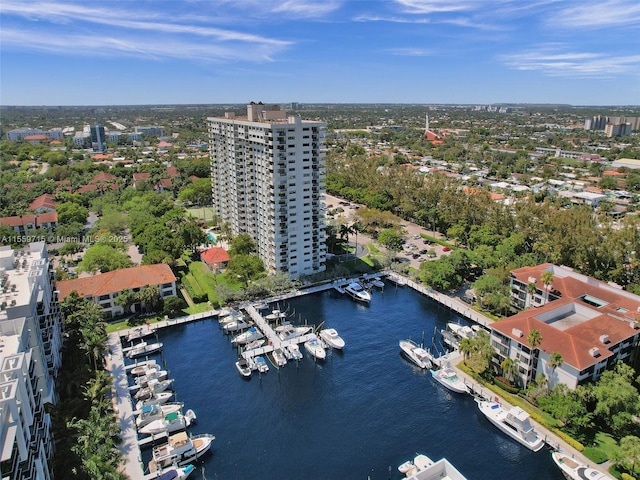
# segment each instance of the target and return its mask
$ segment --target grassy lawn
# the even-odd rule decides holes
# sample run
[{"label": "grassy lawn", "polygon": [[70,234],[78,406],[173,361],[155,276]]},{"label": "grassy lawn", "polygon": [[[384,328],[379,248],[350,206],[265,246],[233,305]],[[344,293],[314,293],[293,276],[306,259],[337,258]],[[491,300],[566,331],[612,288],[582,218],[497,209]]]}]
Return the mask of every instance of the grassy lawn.
[{"label": "grassy lawn", "polygon": [[432,243],[451,248],[460,248],[455,246],[455,245],[445,241],[429,235],[425,234],[420,234],[420,237],[424,240],[426,240]]}]

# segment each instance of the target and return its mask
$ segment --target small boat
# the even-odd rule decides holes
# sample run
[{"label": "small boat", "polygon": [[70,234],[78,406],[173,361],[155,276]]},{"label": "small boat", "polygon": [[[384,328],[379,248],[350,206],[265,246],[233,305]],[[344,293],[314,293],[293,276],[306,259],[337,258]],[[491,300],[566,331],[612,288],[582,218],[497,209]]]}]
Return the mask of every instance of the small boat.
[{"label": "small boat", "polygon": [[266,361],[264,357],[260,356],[259,356],[255,358],[255,360],[258,372],[261,373],[265,373],[269,371],[269,368]]},{"label": "small boat", "polygon": [[285,347],[285,352],[287,352],[293,360],[299,360],[303,358],[302,352],[301,352],[299,347],[298,344],[293,343]]},{"label": "small boat", "polygon": [[137,376],[144,375],[150,370],[155,370],[161,368],[157,364],[155,360],[150,360],[140,365],[135,366],[129,373],[133,376]]},{"label": "small boat", "polygon": [[290,325],[284,330],[278,333],[279,338],[284,341],[299,337],[304,335],[310,332],[312,328],[310,327],[294,327]]},{"label": "small boat", "polygon": [[261,339],[265,336],[255,327],[251,327],[245,332],[238,335],[232,339],[232,343],[240,345],[244,345],[253,341]]},{"label": "small boat", "polygon": [[343,290],[350,296],[355,300],[360,302],[367,303],[371,302],[371,295],[360,283],[356,282],[352,282]]},{"label": "small boat", "polygon": [[132,330],[131,330],[127,336],[127,341],[131,342],[138,339],[144,338],[154,333],[155,333],[155,329],[139,327]]},{"label": "small boat", "polygon": [[450,366],[447,365],[438,370],[430,370],[432,377],[443,386],[452,391],[458,393],[468,393],[469,391],[467,386],[464,382]]},{"label": "small boat", "polygon": [[530,422],[529,414],[519,407],[512,407],[509,411],[496,402],[492,401],[477,400],[480,411],[484,414],[486,418],[503,432],[526,447],[535,452],[539,451],[545,444],[544,440],[533,427]]},{"label": "small boat", "polygon": [[319,335],[322,340],[328,345],[333,348],[338,349],[343,349],[345,345],[345,341],[341,338],[336,330],[332,328],[328,328],[330,329],[325,329],[321,330]]},{"label": "small boat", "polygon": [[288,321],[283,321],[282,323],[275,328],[276,333],[281,333],[293,327],[293,325]]},{"label": "small boat", "polygon": [[250,365],[248,361],[244,358],[240,358],[236,363],[235,361],[235,365],[239,373],[244,377],[250,377],[252,373],[252,370]]},{"label": "small boat", "polygon": [[161,393],[168,389],[173,384],[173,379],[169,379],[165,380],[153,380],[149,382],[148,386],[139,390],[134,396],[138,400],[143,400],[151,398],[156,394]]},{"label": "small boat", "polygon": [[264,317],[268,322],[272,322],[281,320],[287,317],[287,314],[277,309],[273,309],[272,312]]},{"label": "small boat", "polygon": [[319,339],[314,335],[309,339],[304,344],[305,349],[318,360],[324,360],[326,357],[326,351]]},{"label": "small boat", "polygon": [[179,412],[173,412],[161,418],[152,421],[138,430],[139,433],[143,435],[155,435],[163,432],[172,433],[177,431],[186,429],[197,418],[193,410],[189,410],[183,415]]},{"label": "small boat", "polygon": [[552,459],[560,469],[562,473],[567,480],[614,480],[612,477],[600,471],[578,462],[573,458],[558,451],[554,451],[552,454]]},{"label": "small boat", "polygon": [[425,455],[421,454],[417,454],[413,459],[405,462],[398,467],[399,472],[405,474],[407,478],[411,477],[417,474],[431,466],[434,462],[430,458]]},{"label": "small boat", "polygon": [[225,333],[229,333],[244,329],[249,327],[250,323],[242,315],[242,317],[228,323],[223,326],[223,330]]},{"label": "small boat", "polygon": [[258,348],[263,345],[266,341],[266,339],[257,339],[259,340],[255,340],[248,343],[244,346],[243,351],[249,351]]},{"label": "small boat", "polygon": [[141,410],[143,407],[155,404],[162,405],[168,402],[169,399],[173,396],[173,392],[165,391],[161,392],[155,393],[149,398],[145,400],[141,400],[136,403],[136,410]]},{"label": "small boat", "polygon": [[411,361],[421,368],[425,369],[431,367],[432,361],[431,363],[432,356],[429,352],[408,338],[407,340],[402,340],[398,343],[401,349]]},{"label": "small boat", "polygon": [[384,289],[385,285],[381,278],[379,277],[374,277],[374,278],[370,280],[371,285],[375,286],[375,287],[380,289]]},{"label": "small boat", "polygon": [[146,387],[151,380],[165,380],[169,373],[165,370],[159,370],[153,369],[148,371],[145,375],[138,376],[135,381],[136,384],[141,387]]},{"label": "small boat", "polygon": [[282,348],[277,348],[273,350],[272,355],[275,364],[279,367],[283,367],[287,363],[287,359]]},{"label": "small boat", "polygon": [[447,323],[447,327],[454,335],[460,339],[467,338],[473,338],[475,335],[475,331],[470,326],[462,325],[452,322]]},{"label": "small boat", "polygon": [[130,359],[154,353],[162,349],[163,345],[162,342],[158,342],[150,344],[147,344],[146,342],[142,342],[134,347],[133,346],[131,350],[127,351],[126,356]]},{"label": "small boat", "polygon": [[226,324],[234,322],[240,319],[244,318],[244,316],[241,312],[237,311],[232,311],[230,314],[222,317],[219,317],[219,324],[222,326],[226,325]]},{"label": "small boat", "polygon": [[208,451],[215,437],[209,434],[203,434],[190,437],[184,432],[180,432],[169,437],[168,443],[154,447],[152,455],[156,468],[159,469],[170,467],[174,465],[180,466],[184,466],[194,461]]},{"label": "small boat", "polygon": [[140,428],[155,420],[160,419],[169,414],[177,412],[180,412],[184,405],[182,402],[170,402],[163,404],[153,404],[142,407],[139,411],[133,412],[137,416],[136,421],[136,427]]},{"label": "small boat", "polygon": [[189,476],[196,468],[190,464],[180,468],[174,467],[169,468],[155,473],[158,475],[154,480],[186,480]]}]

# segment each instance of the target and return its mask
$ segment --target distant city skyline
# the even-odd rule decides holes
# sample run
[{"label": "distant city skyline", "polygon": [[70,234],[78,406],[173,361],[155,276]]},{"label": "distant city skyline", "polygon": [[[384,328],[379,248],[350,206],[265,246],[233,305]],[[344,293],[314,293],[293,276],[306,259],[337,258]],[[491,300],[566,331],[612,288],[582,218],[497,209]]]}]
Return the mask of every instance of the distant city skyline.
[{"label": "distant city skyline", "polygon": [[192,0],[88,2],[84,1],[4,0],[0,3],[0,105],[242,104],[249,102],[462,104],[531,103],[586,105],[640,105],[640,4],[635,0],[388,0],[368,1],[346,0]]}]

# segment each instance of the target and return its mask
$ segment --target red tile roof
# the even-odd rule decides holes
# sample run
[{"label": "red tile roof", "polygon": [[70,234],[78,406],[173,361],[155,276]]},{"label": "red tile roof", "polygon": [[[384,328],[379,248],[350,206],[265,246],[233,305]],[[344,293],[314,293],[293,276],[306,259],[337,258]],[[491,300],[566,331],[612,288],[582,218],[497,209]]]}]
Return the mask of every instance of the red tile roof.
[{"label": "red tile roof", "polygon": [[212,247],[200,253],[200,256],[203,261],[208,264],[227,262],[231,259],[229,255],[223,248],[217,247]]},{"label": "red tile roof", "polygon": [[29,204],[29,209],[35,211],[42,208],[51,210],[55,210],[56,206],[56,203],[53,195],[46,193],[37,198]]},{"label": "red tile roof", "polygon": [[74,289],[82,297],[90,296],[97,297],[104,295],[121,292],[125,290],[144,287],[150,285],[158,285],[175,282],[176,278],[168,265],[164,264],[155,264],[151,265],[142,265],[100,274],[88,277],[59,281],[56,284],[56,288],[60,293],[60,300],[64,300]]}]

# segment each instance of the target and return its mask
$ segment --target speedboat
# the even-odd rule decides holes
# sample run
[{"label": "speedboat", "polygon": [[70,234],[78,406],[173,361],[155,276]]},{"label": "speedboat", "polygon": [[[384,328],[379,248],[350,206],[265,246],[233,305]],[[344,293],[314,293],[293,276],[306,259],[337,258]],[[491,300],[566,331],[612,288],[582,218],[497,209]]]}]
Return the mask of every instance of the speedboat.
[{"label": "speedboat", "polygon": [[232,339],[232,343],[239,344],[237,345],[242,345],[246,344],[255,340],[261,339],[265,336],[255,327],[252,327],[244,333],[238,335]]},{"label": "speedboat", "polygon": [[380,289],[384,289],[385,285],[383,281],[382,281],[380,277],[375,277],[370,281],[371,285],[372,285]]},{"label": "speedboat", "polygon": [[578,462],[573,458],[558,451],[554,451],[552,454],[552,459],[560,469],[562,473],[567,480],[614,480],[612,477],[600,471]]},{"label": "speedboat", "polygon": [[492,401],[478,400],[478,404],[480,411],[484,414],[486,418],[503,432],[526,447],[535,452],[539,451],[545,444],[544,440],[534,428],[531,424],[529,414],[519,407],[513,407],[509,410],[502,407],[500,403]]},{"label": "speedboat", "polygon": [[365,303],[369,303],[371,300],[371,295],[360,283],[356,282],[350,282],[344,290],[347,294],[351,296],[354,300],[359,301]]},{"label": "speedboat", "polygon": [[432,361],[431,363],[432,356],[429,352],[408,338],[407,340],[402,340],[399,342],[399,346],[409,359],[421,368],[425,369],[431,367]]},{"label": "speedboat", "polygon": [[266,321],[272,322],[281,320],[287,317],[287,314],[277,309],[273,309],[272,312],[264,317]]},{"label": "speedboat", "polygon": [[236,363],[235,361],[235,365],[239,373],[244,377],[250,377],[252,372],[251,366],[245,358],[240,358]]},{"label": "speedboat", "polygon": [[452,391],[458,393],[468,393],[468,387],[464,382],[450,366],[447,365],[438,370],[430,370],[432,377],[443,386]]},{"label": "speedboat", "polygon": [[330,329],[325,329],[321,330],[319,335],[322,340],[328,345],[333,348],[338,349],[343,349],[345,345],[344,340],[339,336],[337,331],[332,328],[328,328]]},{"label": "speedboat", "polygon": [[172,467],[155,473],[158,475],[154,480],[186,480],[189,476],[195,469],[194,465],[189,464],[184,467]]},{"label": "speedboat", "polygon": [[168,389],[173,384],[173,379],[168,379],[160,381],[156,380],[151,380],[147,387],[141,389],[133,396],[138,400],[143,400],[151,398],[156,394],[161,393]]},{"label": "speedboat", "polygon": [[265,373],[269,371],[269,368],[267,363],[264,357],[260,356],[256,357],[255,358],[256,366],[259,373]]},{"label": "speedboat", "polygon": [[138,428],[142,427],[155,420],[160,419],[167,415],[177,412],[180,412],[184,404],[181,402],[169,402],[162,405],[156,404],[148,405],[143,407],[138,411],[132,413],[137,416],[136,421],[136,425]]},{"label": "speedboat", "polygon": [[138,376],[135,382],[138,386],[143,387],[147,386],[151,380],[165,380],[169,373],[165,370],[159,370],[153,369],[148,371],[145,375]]},{"label": "speedboat", "polygon": [[134,347],[127,351],[126,356],[131,359],[137,357],[154,353],[162,349],[163,345],[162,342],[158,342],[150,344],[147,344],[146,342],[142,342]]},{"label": "speedboat", "polygon": [[143,400],[138,401],[136,404],[136,410],[141,410],[143,407],[155,404],[162,405],[168,402],[169,399],[173,396],[173,392],[166,391],[162,392],[158,392],[153,394],[150,398]]},{"label": "speedboat", "polygon": [[139,428],[138,432],[143,435],[153,435],[164,432],[171,433],[186,429],[195,420],[196,416],[193,410],[189,410],[183,415],[179,412],[173,412],[161,418],[152,421],[142,428]]},{"label": "speedboat", "polygon": [[283,321],[282,323],[275,328],[276,333],[281,333],[289,329],[294,326],[288,321]]},{"label": "speedboat", "polygon": [[273,350],[272,354],[275,365],[279,367],[286,365],[287,361],[287,359],[284,353],[282,348],[277,348]]},{"label": "speedboat", "polygon": [[155,370],[161,368],[157,364],[155,360],[149,360],[138,365],[132,368],[130,372],[129,372],[132,376],[136,376],[145,375],[148,370]]},{"label": "speedboat", "polygon": [[240,316],[235,320],[225,324],[223,327],[223,331],[226,333],[229,333],[244,329],[250,326],[250,323],[246,320],[244,316]]},{"label": "speedboat", "polygon": [[434,463],[430,458],[425,455],[421,454],[417,454],[414,459],[406,461],[397,468],[401,473],[405,474],[407,478],[411,477],[426,469]]},{"label": "speedboat", "polygon": [[299,337],[304,335],[311,331],[312,327],[294,327],[290,325],[284,330],[278,333],[279,338],[284,341]]},{"label": "speedboat", "polygon": [[475,331],[469,326],[459,324],[452,322],[447,323],[447,327],[454,335],[460,339],[465,338],[471,338],[475,336]]},{"label": "speedboat", "polygon": [[220,326],[223,326],[229,323],[239,320],[239,319],[244,317],[244,315],[240,312],[235,310],[233,311],[227,315],[218,318]]},{"label": "speedboat", "polygon": [[184,432],[180,432],[169,437],[168,443],[153,448],[152,458],[157,469],[167,468],[173,465],[184,466],[194,461],[208,451],[215,437],[210,434],[203,434],[190,437]]},{"label": "speedboat", "polygon": [[265,339],[260,339],[249,342],[245,345],[243,351],[249,351],[258,348],[263,345],[266,341]]},{"label": "speedboat", "polygon": [[299,360],[303,358],[302,352],[301,352],[299,347],[298,344],[293,343],[285,347],[285,352],[288,353],[293,360]]},{"label": "speedboat", "polygon": [[324,360],[326,357],[326,352],[324,347],[319,339],[314,335],[309,339],[304,344],[305,349],[318,360]]}]

